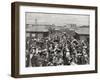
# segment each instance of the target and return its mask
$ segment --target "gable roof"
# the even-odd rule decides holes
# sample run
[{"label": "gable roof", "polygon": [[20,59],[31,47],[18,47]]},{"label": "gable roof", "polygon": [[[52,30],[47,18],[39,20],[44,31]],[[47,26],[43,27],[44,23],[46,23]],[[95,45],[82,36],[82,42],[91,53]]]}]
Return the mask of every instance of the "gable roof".
[{"label": "gable roof", "polygon": [[89,35],[89,31],[90,32],[88,27],[81,27],[75,30],[75,32],[79,34]]}]

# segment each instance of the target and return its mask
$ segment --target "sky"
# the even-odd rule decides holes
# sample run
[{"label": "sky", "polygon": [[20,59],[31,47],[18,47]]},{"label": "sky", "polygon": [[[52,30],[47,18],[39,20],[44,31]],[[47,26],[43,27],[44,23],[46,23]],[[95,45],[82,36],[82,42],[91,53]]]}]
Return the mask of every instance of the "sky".
[{"label": "sky", "polygon": [[37,24],[54,24],[58,26],[69,24],[76,24],[80,26],[85,25],[89,25],[89,15],[87,15],[79,14],[81,15],[77,14],[79,15],[73,14],[57,14],[53,13],[55,14],[47,13],[40,13],[28,12],[27,14],[27,11],[25,15],[26,19],[26,24],[35,24],[37,21]]}]

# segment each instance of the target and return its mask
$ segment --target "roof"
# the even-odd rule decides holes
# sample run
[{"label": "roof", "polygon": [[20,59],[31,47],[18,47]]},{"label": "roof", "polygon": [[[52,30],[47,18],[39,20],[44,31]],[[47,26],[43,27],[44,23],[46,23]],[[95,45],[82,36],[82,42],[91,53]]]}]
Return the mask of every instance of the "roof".
[{"label": "roof", "polygon": [[89,35],[89,28],[87,27],[81,27],[75,30],[75,32],[79,34]]},{"label": "roof", "polygon": [[[48,32],[48,28],[51,27],[53,27],[53,25],[49,25],[35,24],[26,24],[26,31],[35,32]],[[89,26],[81,26],[79,27],[74,28],[76,29],[71,28],[67,28],[70,30],[74,30],[76,33],[85,35],[89,35]],[[55,26],[55,29],[58,30],[59,30],[63,28],[64,30],[63,26]]]},{"label": "roof", "polygon": [[31,31],[36,32],[47,32],[47,30],[48,32],[47,25],[28,25],[30,24],[26,25],[26,31],[30,31],[31,33]]}]

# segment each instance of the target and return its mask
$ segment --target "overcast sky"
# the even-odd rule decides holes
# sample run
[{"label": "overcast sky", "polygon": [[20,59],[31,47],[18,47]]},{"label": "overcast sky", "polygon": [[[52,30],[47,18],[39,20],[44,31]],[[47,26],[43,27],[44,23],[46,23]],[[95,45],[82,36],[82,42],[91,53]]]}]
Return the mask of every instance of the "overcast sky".
[{"label": "overcast sky", "polygon": [[26,24],[35,24],[35,20],[37,19],[37,24],[49,24],[62,25],[71,24],[84,25],[89,25],[89,15],[76,15],[72,14],[74,15],[68,14],[55,14],[41,13],[26,13]]}]

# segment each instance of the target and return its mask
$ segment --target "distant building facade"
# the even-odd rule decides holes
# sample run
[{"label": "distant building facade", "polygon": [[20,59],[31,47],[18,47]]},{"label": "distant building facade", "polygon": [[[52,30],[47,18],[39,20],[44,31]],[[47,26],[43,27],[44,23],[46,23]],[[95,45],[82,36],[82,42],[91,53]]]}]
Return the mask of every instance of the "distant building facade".
[{"label": "distant building facade", "polygon": [[26,37],[37,37],[41,38],[49,36],[48,35],[48,31],[47,27],[52,26],[50,25],[40,25],[36,24],[38,25],[30,24],[26,24]]},{"label": "distant building facade", "polygon": [[67,29],[74,31],[79,35],[80,39],[81,40],[85,40],[89,38],[89,26],[78,26],[75,24],[69,24],[62,26],[57,26],[53,24],[51,25],[47,25],[43,24],[45,25],[41,24],[26,24],[26,37],[36,37],[40,38],[47,37],[49,34],[49,30],[48,32],[49,27],[54,27],[56,31],[57,30],[69,28]]}]

